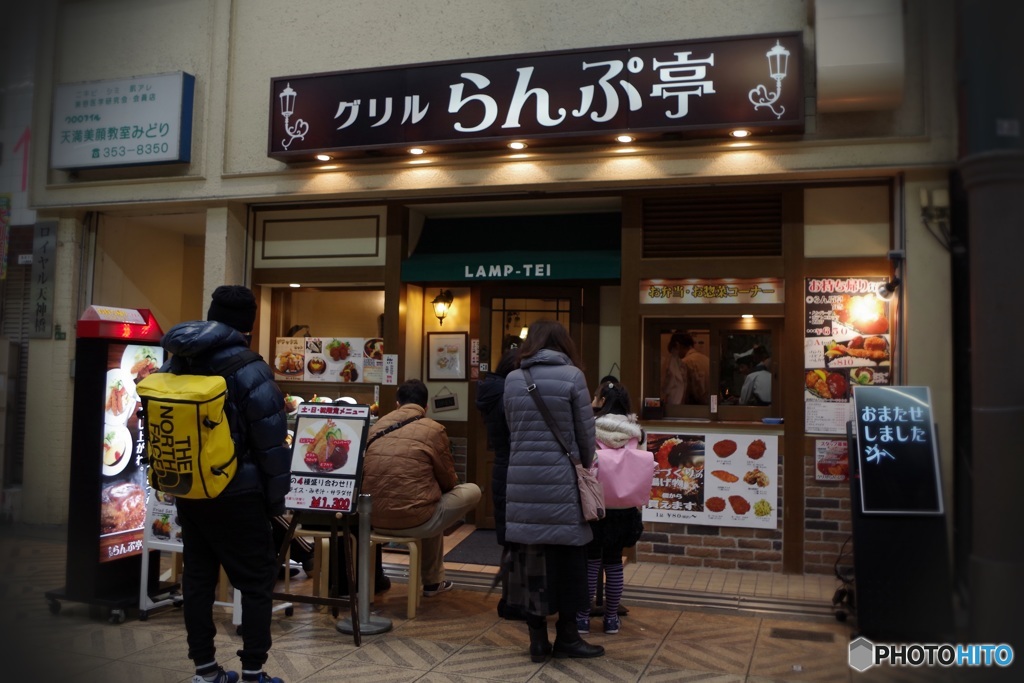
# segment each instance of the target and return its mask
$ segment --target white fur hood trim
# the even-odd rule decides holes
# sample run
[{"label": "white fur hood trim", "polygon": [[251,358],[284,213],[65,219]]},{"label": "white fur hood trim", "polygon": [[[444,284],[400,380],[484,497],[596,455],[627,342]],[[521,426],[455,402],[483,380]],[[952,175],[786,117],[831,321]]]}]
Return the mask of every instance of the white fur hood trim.
[{"label": "white fur hood trim", "polygon": [[614,414],[606,414],[597,418],[595,424],[597,440],[606,446],[612,448],[620,448],[626,445],[630,439],[635,438],[639,441],[642,437],[643,431],[637,422],[637,416],[632,414],[627,416]]}]

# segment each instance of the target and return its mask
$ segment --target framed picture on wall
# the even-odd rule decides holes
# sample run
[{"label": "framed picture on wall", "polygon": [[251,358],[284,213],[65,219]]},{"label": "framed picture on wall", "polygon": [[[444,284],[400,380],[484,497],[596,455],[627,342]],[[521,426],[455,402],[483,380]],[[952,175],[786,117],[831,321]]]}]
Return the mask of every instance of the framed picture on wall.
[{"label": "framed picture on wall", "polygon": [[468,360],[467,356],[468,334],[464,332],[454,333],[433,333],[428,333],[427,354],[427,381],[450,380],[467,380],[468,374]]}]

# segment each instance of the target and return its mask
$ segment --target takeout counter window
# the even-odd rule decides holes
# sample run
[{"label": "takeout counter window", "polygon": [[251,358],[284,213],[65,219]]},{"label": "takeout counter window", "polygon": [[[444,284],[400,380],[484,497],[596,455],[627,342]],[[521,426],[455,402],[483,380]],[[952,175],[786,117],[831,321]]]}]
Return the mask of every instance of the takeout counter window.
[{"label": "takeout counter window", "polygon": [[[736,422],[756,422],[763,429],[762,420],[782,415],[781,396],[777,379],[780,373],[779,360],[774,351],[782,346],[782,318],[761,316],[746,318],[736,316],[719,318],[675,317],[645,318],[643,328],[642,415],[644,421],[679,418]],[[692,339],[692,350],[685,349]]]}]

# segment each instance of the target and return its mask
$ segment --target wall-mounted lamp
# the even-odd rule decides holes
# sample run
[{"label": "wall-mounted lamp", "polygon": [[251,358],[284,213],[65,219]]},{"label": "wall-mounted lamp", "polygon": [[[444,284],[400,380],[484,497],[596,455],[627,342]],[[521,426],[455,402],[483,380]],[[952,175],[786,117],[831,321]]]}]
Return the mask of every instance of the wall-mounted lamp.
[{"label": "wall-mounted lamp", "polygon": [[879,283],[875,291],[876,296],[883,301],[888,301],[893,297],[896,290],[901,284],[901,279],[897,277],[892,280],[891,282]]},{"label": "wall-mounted lamp", "polygon": [[436,316],[439,320],[439,324],[443,326],[443,322],[454,299],[454,297],[451,291],[442,289],[437,296],[431,302]]}]

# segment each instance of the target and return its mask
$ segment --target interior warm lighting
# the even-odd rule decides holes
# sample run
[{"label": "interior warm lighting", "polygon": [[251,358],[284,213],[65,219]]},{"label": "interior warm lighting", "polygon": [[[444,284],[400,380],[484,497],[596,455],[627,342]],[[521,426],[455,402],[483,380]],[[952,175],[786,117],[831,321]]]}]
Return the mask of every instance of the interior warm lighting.
[{"label": "interior warm lighting", "polygon": [[746,129],[736,129],[730,132],[731,137],[740,138],[745,138],[751,135],[750,131]]},{"label": "interior warm lighting", "polygon": [[754,318],[754,315],[752,314],[743,314],[742,313],[741,318],[746,319],[750,319]]},{"label": "interior warm lighting", "polygon": [[419,158],[408,161],[410,164],[414,164],[421,165],[428,164],[432,163],[432,159],[426,158]]},{"label": "interior warm lighting", "polygon": [[434,298],[431,303],[433,307],[435,316],[439,319],[439,324],[443,326],[443,322],[454,299],[452,292],[449,290],[441,290],[436,298]]},{"label": "interior warm lighting", "polygon": [[525,159],[530,158],[530,155],[525,153],[516,153],[518,154],[513,154],[509,155],[510,160],[511,159]]},{"label": "interior warm lighting", "polygon": [[291,283],[290,282],[289,287],[294,288],[300,288],[301,286],[301,284],[297,283]]},{"label": "interior warm lighting", "polygon": [[635,139],[632,135],[623,134],[616,137],[616,141],[625,144],[632,143]]},{"label": "interior warm lighting", "polygon": [[526,143],[519,141],[515,141],[508,143],[508,148],[515,150],[521,150],[526,149],[528,145]]},{"label": "interior warm lighting", "polygon": [[633,147],[628,147],[624,148],[618,148],[614,150],[617,153],[623,154],[628,153],[632,153],[637,151],[637,149]]},{"label": "interior warm lighting", "polygon": [[528,332],[528,328],[527,326],[523,326],[519,334],[520,339],[526,340]]},{"label": "interior warm lighting", "polygon": [[331,160],[331,156],[324,154],[317,154],[315,158],[319,161],[325,162]]},{"label": "interior warm lighting", "polygon": [[417,148],[411,148],[408,150],[410,154],[415,155],[421,155],[425,153],[425,149],[416,147]]}]

